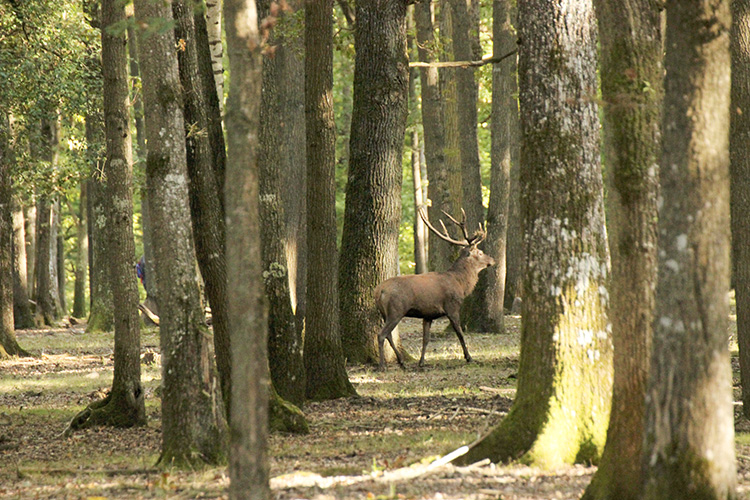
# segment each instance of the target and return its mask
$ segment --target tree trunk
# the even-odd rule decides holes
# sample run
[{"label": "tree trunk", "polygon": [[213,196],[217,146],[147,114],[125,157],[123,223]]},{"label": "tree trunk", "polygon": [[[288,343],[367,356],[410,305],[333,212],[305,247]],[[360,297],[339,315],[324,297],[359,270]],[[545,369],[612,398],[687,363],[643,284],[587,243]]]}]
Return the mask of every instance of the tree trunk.
[{"label": "tree trunk", "polygon": [[[508,218],[510,191],[511,150],[511,133],[512,115],[518,111],[514,95],[515,87],[515,58],[510,58],[494,65],[492,87],[491,158],[491,190],[487,220],[487,238],[484,243],[484,251],[495,259],[496,265],[488,268],[486,272],[481,274],[473,295],[465,303],[461,318],[468,316],[467,327],[484,332],[504,333],[504,303],[506,272],[506,258]],[[510,21],[510,4],[505,0],[495,0],[493,4],[493,51],[496,58],[513,50],[516,37]]]},{"label": "tree trunk", "polygon": [[604,106],[604,140],[608,186],[608,231],[612,261],[610,304],[614,351],[614,385],[609,429],[601,463],[585,494],[586,499],[611,499],[634,500],[640,498],[642,481],[641,459],[644,430],[644,398],[648,377],[656,276],[657,242],[656,232],[662,89],[662,50],[659,6],[647,0],[630,0],[624,8],[605,1],[596,2],[601,38],[601,71]]},{"label": "tree trunk", "polygon": [[208,0],[206,3],[205,21],[209,47],[213,79],[215,84],[215,93],[221,113],[224,108],[224,81],[222,32],[221,17],[221,0]]},{"label": "tree trunk", "polygon": [[[176,37],[185,41],[184,51],[178,52],[180,75],[183,91],[184,119],[187,150],[187,169],[189,184],[191,218],[197,257],[213,317],[214,342],[217,359],[226,360],[231,356],[227,326],[227,277],[225,247],[225,231],[224,208],[218,182],[215,177],[216,169],[213,163],[215,159],[207,131],[209,126],[198,54],[200,50],[208,51],[208,46],[198,47],[194,14],[197,6],[190,0],[174,0],[173,7],[176,23]],[[225,397],[226,403],[230,405],[231,385],[231,372],[223,361],[218,363],[222,393]],[[205,35],[202,40],[208,40]]]},{"label": "tree trunk", "polygon": [[639,498],[652,499],[680,498],[729,499],[735,497],[736,475],[733,426],[732,379],[727,341],[729,274],[729,148],[730,60],[729,45],[730,11],[729,2],[693,1],[667,1],[663,144],[658,232],[659,255],[650,375],[646,399],[644,452],[642,458],[645,471],[645,491]]},{"label": "tree trunk", "polygon": [[[282,197],[281,179],[300,178],[289,175],[293,169],[289,159],[296,157],[299,147],[286,134],[287,127],[292,127],[295,117],[290,115],[284,105],[288,96],[286,89],[289,83],[287,76],[291,75],[288,66],[295,65],[295,47],[288,44],[290,40],[276,30],[271,30],[267,43],[272,54],[263,56],[262,99],[260,111],[259,150],[258,164],[261,226],[263,230],[262,247],[264,284],[269,306],[268,315],[268,354],[271,376],[275,389],[281,397],[299,406],[305,401],[305,371],[302,354],[302,343],[301,330],[297,328],[290,278],[291,267],[288,263],[285,245],[287,230],[286,206]],[[270,0],[261,0],[257,2],[260,18],[264,19],[270,15],[271,4]],[[279,25],[284,26],[293,18],[294,12],[282,12],[277,13]],[[287,184],[294,184],[297,190],[305,188],[296,182]]]},{"label": "tree trunk", "polygon": [[27,280],[28,294],[30,298],[35,297],[36,291],[36,224],[37,218],[36,203],[32,202],[24,211],[26,242],[27,245],[26,250]]},{"label": "tree trunk", "polygon": [[[356,50],[352,126],[350,141],[350,158],[340,264],[340,282],[342,341],[349,360],[356,362],[378,362],[377,334],[382,327],[382,321],[376,309],[372,292],[377,284],[398,273],[398,237],[401,215],[402,155],[408,105],[408,65],[406,47],[406,2],[402,0],[366,0],[358,3],[356,10],[357,27],[355,38]],[[393,338],[399,350],[399,335],[394,332]],[[389,359],[395,355],[389,350]],[[380,61],[374,66],[371,61]]]},{"label": "tree trunk", "polygon": [[66,287],[67,277],[65,267],[65,261],[64,236],[62,233],[62,215],[61,210],[62,204],[59,199],[55,202],[53,212],[54,218],[55,238],[56,244],[54,257],[56,260],[57,293],[59,298],[61,316],[66,316],[68,312],[66,294]]},{"label": "tree trunk", "polygon": [[107,397],[92,404],[74,418],[70,425],[70,430],[99,425],[122,427],[146,425],[145,393],[140,380],[140,323],[138,315],[138,294],[132,266],[136,259],[133,230],[133,181],[126,37],[112,33],[106,28],[126,20],[124,5],[117,0],[103,0],[101,9],[102,31],[103,109],[104,113],[107,158],[104,165],[105,189],[108,210],[107,219],[107,260],[114,307],[114,371],[112,389]]},{"label": "tree trunk", "polygon": [[87,209],[89,244],[89,277],[90,299],[89,316],[86,330],[90,333],[112,331],[114,324],[114,317],[112,293],[106,260],[107,242],[106,236],[107,220],[105,193],[101,173],[103,159],[98,156],[97,146],[105,141],[100,137],[104,130],[102,117],[94,113],[90,113],[86,118],[86,135],[90,150],[88,154],[91,165],[91,175],[87,181]]},{"label": "tree trunk", "polygon": [[[39,195],[37,205],[37,251],[36,260],[37,283],[36,296],[38,322],[47,325],[52,325],[61,316],[57,278],[57,241],[54,220],[53,208],[55,203],[49,194],[44,193]],[[42,160],[47,162],[53,169],[56,162],[56,153],[58,138],[57,121],[46,118],[41,121],[41,145],[40,152]]]},{"label": "tree trunk", "polygon": [[[742,395],[742,410],[745,417],[750,419],[750,226],[746,223],[750,217],[750,131],[750,117],[745,114],[750,112],[750,26],[743,22],[732,23],[731,40],[732,67],[731,100],[730,167],[732,252],[733,274],[735,291],[738,340]],[[745,19],[750,13],[750,2],[746,0],[733,0],[732,19]]]},{"label": "tree trunk", "polygon": [[[439,201],[445,204],[434,208],[429,214],[435,221],[443,218],[443,211],[453,215],[459,214],[463,204],[462,170],[460,140],[459,136],[458,99],[456,68],[441,68],[439,72],[439,81],[441,92],[441,105],[443,109],[443,119],[445,143],[444,147],[445,155],[445,192]],[[441,2],[439,9],[439,19],[440,45],[442,49],[440,56],[441,61],[453,61],[453,17],[449,2]],[[431,263],[431,271],[447,271],[457,256],[456,248],[430,233],[430,248],[436,250],[442,262]],[[473,225],[478,221],[468,221]]]},{"label": "tree trunk", "polygon": [[333,0],[317,1],[308,0],[305,4],[305,108],[306,122],[307,190],[308,292],[308,304],[305,323],[305,343],[303,356],[307,378],[306,391],[307,398],[319,400],[350,396],[356,394],[347,376],[340,334],[336,234],[335,191],[335,127],[332,92],[333,84],[332,64],[333,22],[332,18]]},{"label": "tree trunk", "polygon": [[230,499],[270,500],[268,449],[268,405],[270,380],[267,359],[267,318],[262,276],[258,179],[258,137],[261,94],[262,61],[258,19],[255,0],[224,0],[227,44],[232,81],[227,102],[227,170],[225,199],[227,218],[227,252],[228,286],[233,292],[229,297],[228,312],[232,348],[232,368],[231,447],[229,469],[231,482],[229,490]]},{"label": "tree trunk", "polygon": [[[153,228],[153,240],[157,289],[160,302],[160,330],[163,374],[162,389],[162,452],[159,462],[165,466],[185,466],[203,463],[219,463],[226,458],[227,431],[219,385],[216,376],[212,349],[200,302],[191,229],[185,145],[185,132],[177,57],[174,50],[174,34],[172,30],[139,31],[139,60],[141,64],[144,101],[148,149],[146,177]],[[137,0],[135,6],[137,25],[142,28],[148,27],[152,19],[164,20],[169,23],[173,18],[170,5]]]},{"label": "tree trunk", "polygon": [[86,211],[87,196],[86,195],[86,184],[84,181],[80,187],[80,201],[79,210],[76,216],[76,258],[73,307],[72,316],[76,318],[85,318],[86,314],[86,279],[88,271],[88,237]]},{"label": "tree trunk", "polygon": [[526,229],[526,266],[524,288],[528,293],[523,305],[522,340],[516,399],[508,415],[489,435],[477,442],[459,462],[469,463],[488,457],[494,461],[517,459],[551,469],[565,463],[597,461],[604,444],[609,413],[612,370],[612,350],[607,313],[608,254],[604,216],[596,99],[596,24],[591,0],[581,0],[561,5],[539,0],[521,3],[518,19],[523,19],[519,63],[522,135],[522,208]]},{"label": "tree trunk", "polygon": [[27,270],[27,261],[25,231],[24,216],[24,212],[18,199],[14,199],[13,208],[13,300],[14,324],[15,328],[29,328],[34,326],[34,318],[30,303],[27,285],[28,281]]},{"label": "tree trunk", "polygon": [[[420,72],[422,121],[424,133],[425,157],[427,165],[428,189],[428,197],[432,203],[428,211],[430,220],[436,220],[442,217],[441,209],[454,214],[448,182],[448,170],[447,172],[444,115],[438,69],[434,67],[421,67]],[[432,8],[433,2],[416,2],[414,10],[419,60],[432,63],[438,59],[434,51],[435,41]],[[451,265],[450,246],[429,232],[428,249],[429,268],[433,270],[447,270]]]},{"label": "tree trunk", "polygon": [[12,176],[15,163],[14,153],[11,148],[11,133],[9,117],[5,112],[0,112],[0,359],[4,359],[10,356],[28,355],[19,345],[14,332],[13,283],[13,210]]}]

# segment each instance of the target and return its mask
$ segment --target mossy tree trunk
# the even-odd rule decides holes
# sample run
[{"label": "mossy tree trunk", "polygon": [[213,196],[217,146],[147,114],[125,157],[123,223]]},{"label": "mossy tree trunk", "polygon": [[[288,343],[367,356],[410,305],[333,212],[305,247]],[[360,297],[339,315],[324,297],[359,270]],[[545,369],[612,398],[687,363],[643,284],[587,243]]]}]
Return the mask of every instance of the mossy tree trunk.
[{"label": "mossy tree trunk", "polygon": [[107,216],[105,208],[105,200],[104,187],[101,170],[103,166],[103,137],[104,128],[103,119],[99,114],[91,112],[87,115],[85,127],[88,147],[87,154],[91,167],[91,175],[87,181],[87,209],[89,248],[89,314],[87,326],[87,332],[101,332],[112,331],[114,319],[112,292],[106,264],[106,253],[107,243],[106,238]]},{"label": "mossy tree trunk", "polygon": [[105,129],[107,156],[104,167],[105,189],[108,210],[107,219],[107,263],[114,307],[114,372],[112,389],[109,395],[101,401],[95,402],[74,418],[70,425],[70,430],[97,425],[108,425],[118,427],[128,427],[146,424],[145,395],[140,379],[140,324],[137,307],[138,301],[137,285],[133,275],[133,263],[135,259],[135,248],[133,230],[133,183],[126,39],[124,34],[113,34],[107,28],[125,20],[124,6],[116,0],[103,0],[101,13],[102,59]]},{"label": "mossy tree trunk", "polygon": [[495,429],[472,446],[458,462],[469,463],[488,457],[494,461],[517,459],[551,469],[565,463],[597,461],[604,444],[609,413],[612,372],[612,347],[607,312],[608,257],[598,139],[599,124],[596,103],[596,27],[592,1],[581,0],[561,5],[539,0],[519,4],[520,34],[523,41],[519,57],[522,139],[522,209],[526,230],[526,259],[520,364],[517,395],[509,414]]},{"label": "mossy tree trunk", "polygon": [[730,1],[667,1],[667,13],[662,168],[660,172],[661,191],[658,228],[658,273],[650,376],[646,396],[644,459],[645,490],[640,498],[649,499],[683,498],[730,499],[735,497],[736,478],[732,378],[727,340],[730,263],[729,218],[729,160],[730,58],[729,47]]},{"label": "mossy tree trunk", "polygon": [[[750,27],[747,22],[732,23],[731,39],[732,75],[731,92],[730,167],[732,251],[733,274],[736,304],[737,326],[742,395],[742,410],[745,417],[750,419],[750,226],[747,222],[750,218]],[[750,14],[750,3],[746,0],[733,0],[732,5],[732,19],[746,19]]]},{"label": "mossy tree trunk", "polygon": [[628,0],[626,7],[605,1],[595,1],[600,26],[602,95],[604,102],[604,138],[608,192],[608,224],[612,262],[610,319],[612,323],[614,352],[614,377],[612,407],[607,440],[600,465],[585,494],[586,499],[611,499],[634,500],[640,497],[642,481],[641,455],[643,446],[645,394],[648,377],[657,264],[656,231],[658,188],[658,166],[661,154],[662,44],[659,6],[647,0]]},{"label": "mossy tree trunk", "polygon": [[305,96],[307,175],[307,194],[308,288],[307,292],[308,302],[305,323],[305,343],[303,356],[306,372],[306,396],[311,399],[330,399],[355,395],[355,390],[348,380],[339,329],[339,299],[336,236],[335,189],[335,127],[332,92],[333,85],[332,62],[333,25],[332,18],[333,0],[318,1],[308,0],[305,4]]},{"label": "mossy tree trunk", "polygon": [[156,3],[145,0],[136,0],[135,5],[137,24],[140,28],[138,45],[141,64],[148,150],[146,176],[152,221],[157,291],[160,302],[160,329],[162,360],[162,453],[159,462],[164,466],[189,466],[205,463],[221,463],[226,459],[228,439],[224,409],[215,367],[211,339],[206,326],[200,301],[191,228],[184,122],[177,56],[174,49],[174,33],[171,29],[146,30],[155,18],[170,23],[173,18],[170,4]]},{"label": "mossy tree trunk", "polygon": [[[398,273],[398,238],[401,216],[402,156],[408,108],[408,63],[406,41],[406,0],[363,0],[356,4],[357,28],[355,32],[356,49],[350,157],[340,263],[341,337],[348,359],[355,362],[375,363],[379,358],[377,334],[382,327],[382,321],[375,306],[373,291],[377,284]],[[401,350],[398,335],[393,334],[397,347]],[[389,348],[389,359],[395,356]]]},{"label": "mossy tree trunk", "polygon": [[232,76],[226,109],[227,151],[225,203],[226,207],[228,288],[233,290],[229,297],[228,314],[232,351],[231,445],[229,469],[231,483],[229,489],[230,499],[268,500],[272,497],[269,485],[268,436],[269,414],[268,407],[270,379],[267,360],[267,314],[262,276],[262,267],[259,193],[258,138],[261,95],[262,61],[258,17],[255,0],[224,0],[224,10],[229,67]]}]

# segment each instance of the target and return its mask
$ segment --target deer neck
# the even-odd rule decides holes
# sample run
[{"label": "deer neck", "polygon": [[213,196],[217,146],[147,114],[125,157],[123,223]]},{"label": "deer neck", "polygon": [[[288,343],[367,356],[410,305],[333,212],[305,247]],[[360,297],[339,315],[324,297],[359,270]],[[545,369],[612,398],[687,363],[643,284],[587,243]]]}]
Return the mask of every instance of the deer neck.
[{"label": "deer neck", "polygon": [[461,286],[463,291],[463,296],[466,297],[472,292],[478,281],[478,270],[465,258],[460,258],[454,262],[448,272],[448,273],[452,274]]}]

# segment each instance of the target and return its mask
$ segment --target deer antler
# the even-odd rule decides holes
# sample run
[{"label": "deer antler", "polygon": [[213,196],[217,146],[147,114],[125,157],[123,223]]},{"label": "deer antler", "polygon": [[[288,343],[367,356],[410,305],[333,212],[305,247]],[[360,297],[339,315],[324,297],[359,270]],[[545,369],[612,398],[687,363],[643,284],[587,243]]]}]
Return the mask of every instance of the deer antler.
[{"label": "deer antler", "polygon": [[447,242],[456,245],[466,247],[476,245],[485,238],[485,233],[480,223],[480,230],[473,237],[469,237],[466,227],[466,217],[465,210],[461,209],[462,215],[462,219],[460,222],[446,212],[441,210],[444,215],[449,218],[449,220],[460,227],[464,236],[464,241],[461,241],[451,238],[442,220],[440,222],[443,232],[439,232],[428,220],[426,210],[423,205],[419,210],[419,214],[422,219],[430,230],[437,236]]}]

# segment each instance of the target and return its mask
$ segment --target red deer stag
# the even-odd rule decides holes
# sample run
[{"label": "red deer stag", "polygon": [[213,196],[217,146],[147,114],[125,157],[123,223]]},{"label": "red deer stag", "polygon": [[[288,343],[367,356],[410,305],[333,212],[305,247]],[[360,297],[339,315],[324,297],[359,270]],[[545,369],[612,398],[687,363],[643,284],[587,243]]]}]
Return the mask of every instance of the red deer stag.
[{"label": "red deer stag", "polygon": [[423,318],[423,340],[419,367],[424,365],[426,348],[430,339],[430,329],[433,320],[445,316],[449,318],[463,349],[464,357],[468,363],[472,360],[466,346],[460,321],[459,313],[464,298],[472,292],[478,280],[479,272],[496,263],[493,258],[483,253],[477,246],[485,238],[486,234],[480,222],[478,231],[470,238],[466,228],[466,214],[462,209],[463,219],[461,223],[447,213],[443,212],[452,222],[460,227],[464,237],[463,241],[451,239],[441,219],[442,233],[435,229],[428,220],[424,211],[420,210],[420,215],[430,230],[443,240],[462,247],[458,258],[447,272],[430,272],[425,274],[397,276],[389,279],[377,286],[374,293],[376,305],[385,322],[384,326],[378,336],[379,348],[379,370],[385,370],[384,345],[386,338],[396,354],[399,365],[403,368],[404,364],[401,355],[394,345],[391,333],[403,317]]}]

